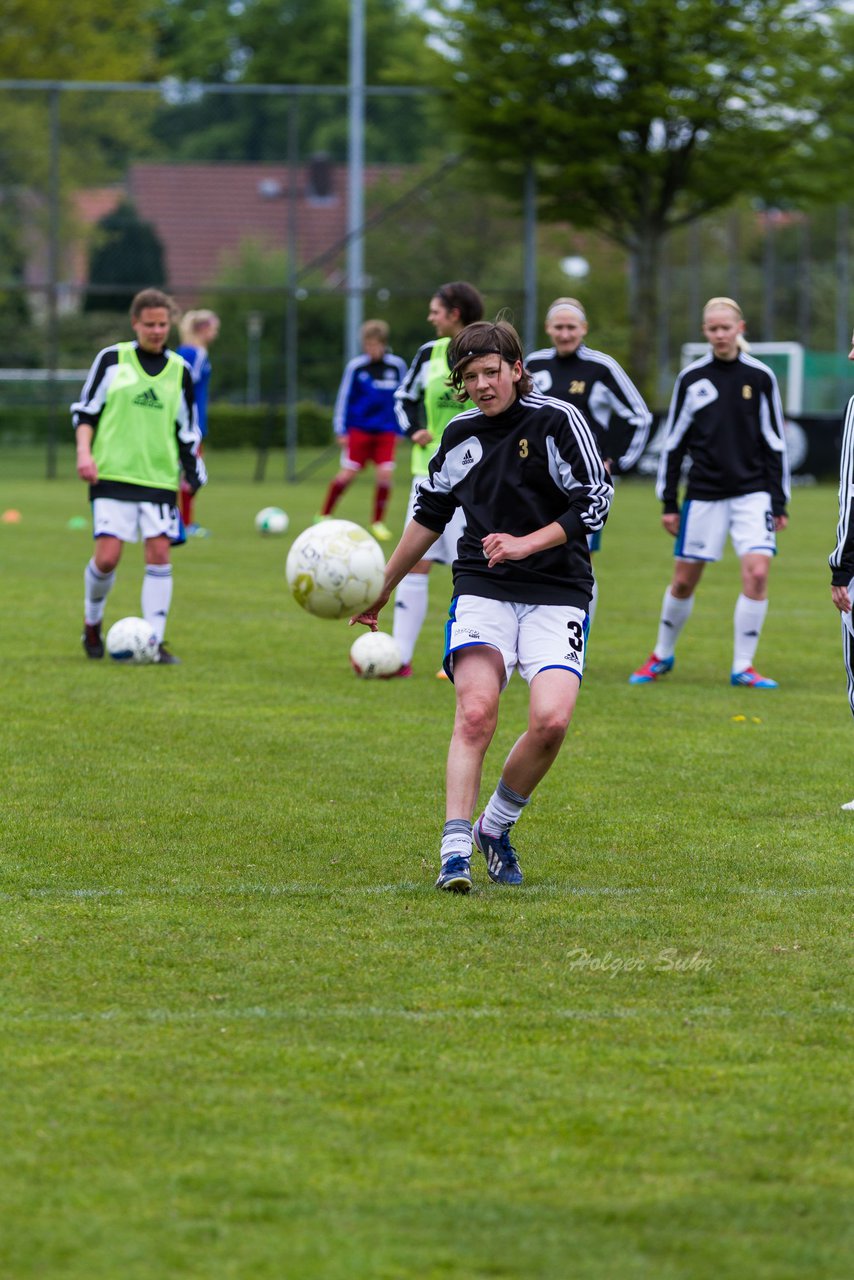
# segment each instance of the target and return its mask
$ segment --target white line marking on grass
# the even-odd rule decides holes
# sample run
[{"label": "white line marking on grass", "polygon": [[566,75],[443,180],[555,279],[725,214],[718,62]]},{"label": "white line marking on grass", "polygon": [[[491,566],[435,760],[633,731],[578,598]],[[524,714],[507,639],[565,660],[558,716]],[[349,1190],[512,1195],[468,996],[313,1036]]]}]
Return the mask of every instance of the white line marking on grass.
[{"label": "white line marking on grass", "polygon": [[[394,883],[332,886],[328,884],[299,882],[273,884],[253,883],[189,885],[145,885],[129,888],[105,886],[79,887],[42,886],[22,889],[18,892],[0,891],[0,901],[23,901],[36,899],[83,900],[124,897],[129,899],[162,898],[268,897],[307,896],[331,898],[345,896],[397,894],[415,894],[434,897],[432,878],[423,882],[408,880]],[[563,897],[680,897],[673,887],[657,885],[642,886],[594,885],[588,886],[566,883],[547,882],[525,886],[513,895],[513,899]],[[818,898],[830,896],[850,896],[853,889],[840,885],[804,887],[777,886],[712,885],[694,884],[693,893],[708,897],[751,896],[793,898]],[[505,896],[501,886],[483,885],[483,894]]]},{"label": "white line marking on grass", "polygon": [[[552,1020],[607,1021],[640,1017],[666,1017],[682,1021],[686,1018],[727,1018],[732,1016],[731,1008],[706,1006],[673,1008],[642,1005],[638,1007],[610,1006],[606,1009],[562,1008],[531,1010],[527,1007],[470,1006],[444,1009],[408,1009],[399,1007],[356,1005],[321,1007],[290,1006],[278,1008],[252,1006],[235,1009],[223,1004],[208,1008],[179,1010],[163,1008],[147,1009],[113,1007],[104,1010],[57,1013],[28,1012],[3,1016],[3,1023],[81,1024],[114,1022],[162,1024],[270,1021],[297,1023],[327,1021],[394,1020],[419,1023],[480,1020],[547,1021]],[[774,1009],[762,1011],[778,1019],[786,1011]]]}]

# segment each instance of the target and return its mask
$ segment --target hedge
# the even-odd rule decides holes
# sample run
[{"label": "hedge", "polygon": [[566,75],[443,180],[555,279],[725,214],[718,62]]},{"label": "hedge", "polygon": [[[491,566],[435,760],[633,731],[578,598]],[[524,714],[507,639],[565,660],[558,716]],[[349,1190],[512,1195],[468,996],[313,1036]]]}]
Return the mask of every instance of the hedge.
[{"label": "hedge", "polygon": [[[283,407],[249,406],[220,404],[209,407],[208,426],[212,445],[217,449],[248,447],[257,448],[263,443],[274,447],[284,445],[286,413]],[[74,440],[68,412],[57,413],[44,406],[11,407],[3,405],[0,409],[0,444],[24,444],[41,443],[47,440],[52,417],[55,424],[55,438],[60,442]],[[309,400],[297,405],[298,443],[305,446],[325,446],[333,441],[332,410]]]}]

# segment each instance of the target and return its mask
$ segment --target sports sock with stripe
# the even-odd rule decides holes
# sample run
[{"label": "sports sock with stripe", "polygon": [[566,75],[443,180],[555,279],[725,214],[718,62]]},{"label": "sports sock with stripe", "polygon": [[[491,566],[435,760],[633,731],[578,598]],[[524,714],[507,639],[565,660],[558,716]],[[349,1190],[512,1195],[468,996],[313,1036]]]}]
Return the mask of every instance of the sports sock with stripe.
[{"label": "sports sock with stripe", "polygon": [[107,597],[114,583],[116,574],[114,570],[104,574],[97,568],[93,557],[88,563],[84,572],[84,617],[86,625],[97,625],[102,621]]},{"label": "sports sock with stripe", "polygon": [[441,848],[441,861],[443,866],[450,858],[459,856],[470,858],[472,851],[472,823],[463,819],[451,819],[446,822],[443,829]]},{"label": "sports sock with stripe", "polygon": [[740,673],[752,666],[768,607],[768,600],[757,600],[746,597],[742,592],[737,599],[734,612],[734,648],[732,673]]},{"label": "sports sock with stripe", "polygon": [[673,656],[678,638],[694,607],[694,593],[686,599],[675,598],[668,587],[664,594],[657,638],[654,653],[660,659],[666,659]]},{"label": "sports sock with stripe", "polygon": [[172,564],[146,565],[143,582],[141,601],[142,616],[153,627],[159,643],[163,642],[168,614],[171,602],[173,587]]},{"label": "sports sock with stripe", "polygon": [[499,782],[484,811],[482,823],[483,830],[494,837],[500,835],[517,821],[522,811],[530,802],[530,797],[523,797],[508,787],[502,778]]},{"label": "sports sock with stripe", "polygon": [[407,664],[411,662],[415,646],[427,612],[428,604],[428,573],[409,573],[402,580],[396,589],[394,605],[393,624],[393,636],[399,646],[403,664]]}]

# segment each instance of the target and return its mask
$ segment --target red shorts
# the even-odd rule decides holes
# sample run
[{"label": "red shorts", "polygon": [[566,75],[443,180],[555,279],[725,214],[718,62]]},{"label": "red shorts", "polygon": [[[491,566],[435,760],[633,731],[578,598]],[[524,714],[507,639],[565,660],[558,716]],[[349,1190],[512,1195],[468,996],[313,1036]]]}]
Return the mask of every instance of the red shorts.
[{"label": "red shorts", "polygon": [[367,462],[372,461],[378,466],[393,464],[397,438],[395,432],[371,432],[352,428],[347,431],[347,440],[341,456],[342,467],[351,470],[361,470]]}]

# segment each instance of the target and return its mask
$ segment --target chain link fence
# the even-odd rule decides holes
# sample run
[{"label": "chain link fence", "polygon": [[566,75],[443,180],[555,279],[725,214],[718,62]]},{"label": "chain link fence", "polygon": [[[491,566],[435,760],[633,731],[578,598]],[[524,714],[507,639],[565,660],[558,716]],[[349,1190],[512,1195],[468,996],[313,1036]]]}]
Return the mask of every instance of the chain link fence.
[{"label": "chain link fence", "polygon": [[[408,359],[427,337],[426,304],[439,282],[472,279],[485,295],[488,315],[507,310],[531,346],[541,344],[540,321],[550,298],[568,293],[582,296],[591,320],[591,344],[626,359],[632,283],[626,256],[604,238],[566,226],[536,225],[530,204],[525,224],[523,183],[516,204],[492,195],[465,156],[449,153],[432,93],[410,87],[366,90],[363,227],[347,225],[347,89],[343,86],[200,85],[168,81],[155,85],[0,81],[0,324],[4,354],[0,374],[0,439],[45,438],[51,473],[53,452],[68,430],[68,408],[97,349],[129,335],[126,306],[136,289],[160,284],[184,307],[210,307],[222,317],[222,332],[213,353],[216,411],[233,410],[222,438],[290,444],[327,439],[330,410],[344,363],[347,299],[356,288],[364,314],[389,321],[394,349]],[[851,313],[850,222],[847,208],[780,210],[744,206],[694,224],[668,238],[660,279],[662,303],[656,399],[665,404],[683,342],[697,338],[702,302],[725,292],[739,297],[754,339],[801,342],[810,352],[804,409],[837,412],[845,398]],[[363,236],[364,277],[354,285],[346,276],[347,243],[352,234]]]}]

